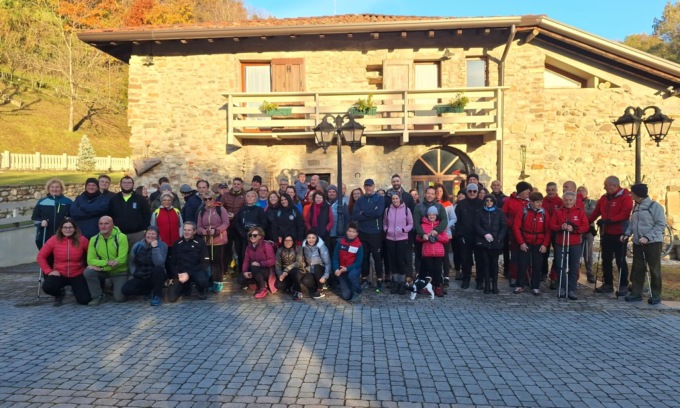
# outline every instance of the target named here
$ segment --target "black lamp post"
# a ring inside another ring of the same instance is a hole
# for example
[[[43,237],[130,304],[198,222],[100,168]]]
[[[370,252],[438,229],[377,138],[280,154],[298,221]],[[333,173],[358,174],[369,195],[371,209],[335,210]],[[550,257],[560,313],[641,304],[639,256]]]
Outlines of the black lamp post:
[[[353,116],[349,113],[335,116],[327,113],[313,130],[315,134],[315,140],[317,145],[323,148],[324,154],[331,143],[334,136],[337,136],[337,186],[339,190],[337,211],[338,215],[337,230],[340,235],[344,230],[344,197],[342,193],[342,138],[344,138],[353,152],[361,145],[361,140],[365,127],[359,123],[355,122]]]
[[[644,108],[628,106],[625,110],[623,116],[612,122],[621,136],[630,146],[634,140],[636,145],[635,152],[635,183],[641,183],[641,125],[643,122],[651,139],[659,146],[660,142],[667,136],[671,125],[674,120],[661,113],[661,110],[655,106],[649,106]],[[645,116],[645,112],[649,110],[654,110],[653,114]]]

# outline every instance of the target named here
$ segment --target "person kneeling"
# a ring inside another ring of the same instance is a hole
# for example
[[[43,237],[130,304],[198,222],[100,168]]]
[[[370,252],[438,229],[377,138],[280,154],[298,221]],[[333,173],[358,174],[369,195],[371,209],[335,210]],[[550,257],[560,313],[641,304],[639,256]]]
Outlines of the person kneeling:
[[[334,274],[339,280],[341,292],[341,297],[345,300],[356,302],[360,301],[362,290],[360,282],[361,267],[363,256],[363,248],[361,242],[358,238],[358,224],[352,221],[348,226],[345,237],[341,238],[336,245],[334,252],[332,263],[332,267]]]
[[[303,245],[303,249],[304,261],[307,266],[307,272],[300,280],[302,284],[306,286],[309,292],[314,299],[320,299],[326,297],[322,287],[330,275],[331,267],[331,262],[329,252],[322,239],[314,231],[310,230],[307,234],[305,243]]]
[[[162,303],[163,289],[164,283],[166,279],[165,265],[168,249],[167,245],[159,240],[159,229],[154,226],[149,226],[146,231],[144,239],[136,243],[132,248],[129,258],[129,267],[132,278],[123,285],[122,291],[125,296],[147,296],[151,294],[150,306],[158,306]]]
[[[103,285],[106,278],[112,281],[114,301],[122,302],[126,299],[122,292],[122,287],[128,279],[128,241],[126,235],[114,226],[112,218],[108,216],[100,217],[98,225],[100,232],[89,240],[87,260],[88,266],[84,272],[85,277],[92,300],[87,304],[91,306],[98,306],[103,301]]]
[[[171,256],[172,256],[173,276],[168,289],[168,302],[176,302],[180,296],[189,296],[191,293],[191,284],[193,283],[197,286],[199,300],[203,300],[207,299],[207,289],[209,277],[206,259],[208,259],[208,254],[207,247],[203,239],[196,239],[195,237],[197,228],[195,223],[191,221],[184,222],[182,231],[183,237],[173,244]]]
[[[264,232],[262,228],[258,227],[254,227],[248,231],[247,237],[249,242],[245,250],[244,261],[242,264],[242,274],[239,278],[239,284],[243,286],[256,284],[255,298],[260,299],[266,297],[268,293],[267,283],[272,273],[272,269],[275,265],[276,261],[276,257],[274,253],[272,244],[264,239]],[[269,287],[273,294],[277,290],[273,282]]]
[[[300,275],[304,268],[304,260],[301,247],[296,246],[295,239],[289,235],[283,238],[281,247],[277,250],[276,257],[275,271],[278,279],[275,283],[276,290],[285,291],[292,287],[294,300],[300,300],[302,297],[300,279]]]

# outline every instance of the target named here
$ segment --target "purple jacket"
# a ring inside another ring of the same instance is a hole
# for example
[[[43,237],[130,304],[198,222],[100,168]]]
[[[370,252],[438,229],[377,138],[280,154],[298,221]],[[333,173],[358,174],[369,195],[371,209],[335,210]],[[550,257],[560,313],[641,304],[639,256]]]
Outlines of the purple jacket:
[[[408,240],[408,234],[414,227],[411,211],[403,203],[398,207],[391,205],[385,209],[383,221],[383,229],[386,234],[386,239],[392,241],[401,241]]]

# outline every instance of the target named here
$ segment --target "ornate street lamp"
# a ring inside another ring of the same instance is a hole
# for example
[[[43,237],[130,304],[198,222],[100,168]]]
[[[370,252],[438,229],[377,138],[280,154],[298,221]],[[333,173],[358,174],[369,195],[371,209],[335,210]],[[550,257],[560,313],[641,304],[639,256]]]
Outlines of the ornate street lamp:
[[[347,142],[353,153],[361,144],[361,140],[365,127],[356,121],[351,113],[334,116],[330,114],[326,114],[318,125],[313,129],[316,143],[320,147],[322,147],[325,154],[332,141],[333,137],[337,136],[337,186],[339,190],[337,211],[338,213],[338,234],[343,233],[345,228],[344,217],[342,187],[342,137]]]
[[[661,110],[655,106],[649,106],[644,108],[628,106],[625,110],[622,116],[613,122],[622,139],[628,143],[630,147],[634,140],[636,144],[635,159],[635,183],[641,183],[641,125],[643,122],[651,139],[659,146],[661,141],[666,137],[674,120],[661,113]],[[651,109],[655,110],[653,114],[645,116],[645,112]]]

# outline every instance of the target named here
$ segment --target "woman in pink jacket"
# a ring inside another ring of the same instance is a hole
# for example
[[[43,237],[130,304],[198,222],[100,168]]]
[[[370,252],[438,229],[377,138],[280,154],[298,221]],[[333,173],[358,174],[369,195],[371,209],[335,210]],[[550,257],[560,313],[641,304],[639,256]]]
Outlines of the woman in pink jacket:
[[[53,306],[62,306],[65,286],[71,286],[76,299],[79,304],[87,305],[91,300],[90,292],[83,274],[85,268],[88,248],[88,239],[83,236],[80,230],[71,218],[65,217],[59,226],[55,235],[48,240],[38,253],[37,260],[44,275],[44,281],[42,288],[45,293],[55,297]]]
[[[387,254],[393,273],[392,277],[393,283],[391,293],[396,294],[405,294],[405,275],[407,267],[410,263],[408,257],[411,251],[408,251],[409,239],[409,233],[413,228],[413,220],[411,212],[401,200],[400,194],[392,194],[391,199],[392,204],[385,209],[383,221],[383,229],[385,233]]]
[[[443,297],[443,290],[442,285],[443,281],[442,270],[443,257],[445,256],[445,251],[444,247],[449,241],[449,237],[445,232],[438,234],[435,228],[440,224],[437,220],[438,211],[436,207],[432,206],[427,211],[427,216],[422,218],[421,222],[421,226],[424,232],[423,236],[417,235],[416,240],[423,243],[421,265],[418,278],[424,280],[429,276],[432,280],[432,285],[434,286],[435,296],[439,297]]]
[[[223,289],[223,276],[228,264],[223,255],[224,251],[224,246],[228,243],[227,232],[229,225],[229,219],[227,210],[221,207],[221,203],[216,201],[213,192],[206,192],[202,196],[205,205],[199,212],[197,218],[197,234],[204,237],[209,253],[211,262],[210,263],[212,286],[208,288],[213,292],[218,293]]]

